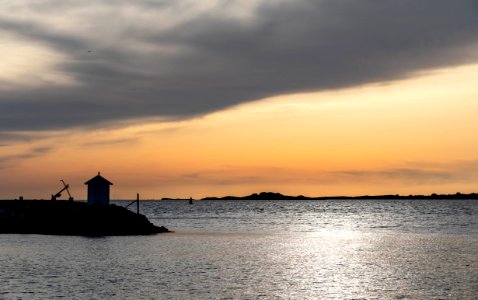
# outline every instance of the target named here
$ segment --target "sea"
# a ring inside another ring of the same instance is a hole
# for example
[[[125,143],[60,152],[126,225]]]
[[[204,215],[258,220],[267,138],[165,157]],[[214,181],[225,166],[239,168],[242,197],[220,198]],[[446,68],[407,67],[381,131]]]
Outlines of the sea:
[[[213,200],[192,202],[173,200],[169,201],[141,201],[139,210],[156,225],[164,226],[174,232],[147,236],[127,236],[93,237],[6,234],[0,236],[0,299],[285,299],[478,299],[478,200],[333,200],[283,201]],[[129,202],[116,200],[115,205],[126,206]]]

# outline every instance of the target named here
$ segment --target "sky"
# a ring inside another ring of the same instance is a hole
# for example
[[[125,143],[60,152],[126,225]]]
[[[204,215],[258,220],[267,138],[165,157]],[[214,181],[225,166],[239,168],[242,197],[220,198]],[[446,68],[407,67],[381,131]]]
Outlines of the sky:
[[[478,0],[408,0],[394,1],[372,0],[173,0],[74,0],[18,0],[0,2],[0,199],[27,198],[47,199],[62,187],[61,179],[70,184],[72,195],[79,200],[86,197],[85,182],[99,172],[114,184],[111,193],[113,199],[134,199],[137,192],[145,199],[242,195],[264,191],[310,196],[457,193],[478,192],[478,42]]]

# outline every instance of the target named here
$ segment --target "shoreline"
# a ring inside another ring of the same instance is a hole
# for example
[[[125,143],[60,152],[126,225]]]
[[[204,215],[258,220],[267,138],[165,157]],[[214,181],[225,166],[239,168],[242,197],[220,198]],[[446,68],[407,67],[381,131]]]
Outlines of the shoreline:
[[[344,196],[330,196],[310,197],[301,195],[297,196],[292,196],[271,192],[263,192],[259,193],[255,193],[247,196],[235,196],[213,197],[206,197],[198,200],[478,200],[478,193],[462,194],[463,193],[447,194],[438,194],[434,193],[429,195],[401,195],[397,194],[393,195],[380,195]],[[160,200],[190,200],[188,199],[183,199],[163,198]]]

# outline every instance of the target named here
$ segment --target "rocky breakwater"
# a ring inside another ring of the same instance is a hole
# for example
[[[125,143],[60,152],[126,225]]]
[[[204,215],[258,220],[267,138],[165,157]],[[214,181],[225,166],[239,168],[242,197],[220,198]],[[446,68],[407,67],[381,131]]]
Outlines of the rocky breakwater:
[[[42,234],[61,235],[101,236],[118,235],[147,235],[159,233],[168,232],[168,228],[155,226],[143,215],[135,213],[123,207],[115,205],[89,205],[84,202],[62,201],[27,200],[4,200],[0,202],[0,233]]]

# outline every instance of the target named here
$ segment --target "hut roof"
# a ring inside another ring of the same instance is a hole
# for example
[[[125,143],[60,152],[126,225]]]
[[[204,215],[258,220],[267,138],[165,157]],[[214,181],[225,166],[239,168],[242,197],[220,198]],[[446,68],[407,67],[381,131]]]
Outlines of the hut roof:
[[[99,171],[98,174],[98,175],[92,178],[86,182],[85,183],[86,185],[91,184],[105,183],[111,185],[113,185],[113,183],[112,183],[100,175]]]

